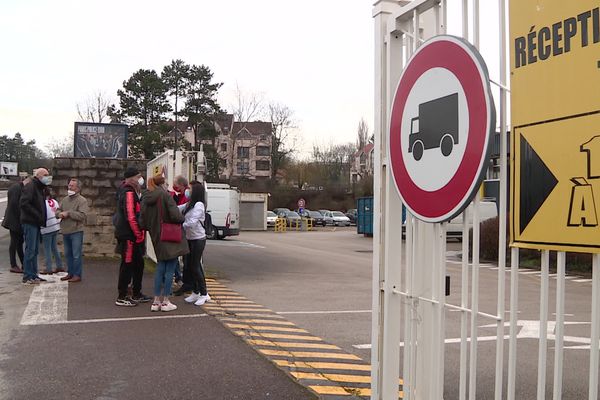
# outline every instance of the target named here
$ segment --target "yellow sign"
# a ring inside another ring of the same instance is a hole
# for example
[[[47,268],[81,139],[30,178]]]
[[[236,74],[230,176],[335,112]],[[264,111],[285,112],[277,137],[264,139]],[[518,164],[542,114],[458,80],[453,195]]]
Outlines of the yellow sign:
[[[569,251],[600,252],[600,113],[586,116],[573,118],[514,129],[515,139],[513,149],[514,159],[520,161],[512,171],[514,186],[511,209],[516,211],[513,213],[512,236],[514,244],[519,247],[551,249]]]
[[[511,89],[512,148],[511,155],[511,207],[512,213],[511,244],[518,247],[600,253],[600,94],[600,7],[597,1],[510,0]]]

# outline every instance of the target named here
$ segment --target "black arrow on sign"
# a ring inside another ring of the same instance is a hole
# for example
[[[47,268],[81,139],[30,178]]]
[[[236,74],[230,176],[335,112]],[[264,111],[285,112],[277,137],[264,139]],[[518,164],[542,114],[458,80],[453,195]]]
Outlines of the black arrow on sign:
[[[520,148],[521,152],[520,173],[520,230],[521,234],[530,222],[557,184],[558,180],[552,173],[530,144],[526,140],[523,135],[520,135]]]

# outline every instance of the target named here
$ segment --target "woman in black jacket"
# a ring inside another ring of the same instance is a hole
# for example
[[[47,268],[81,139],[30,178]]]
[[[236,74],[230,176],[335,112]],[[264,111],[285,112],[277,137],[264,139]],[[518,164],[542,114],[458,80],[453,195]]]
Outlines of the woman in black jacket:
[[[28,184],[30,182],[30,178],[26,178],[21,182],[11,185],[7,192],[7,206],[2,224],[2,226],[10,231],[10,243],[9,248],[10,268],[10,272],[17,273],[23,273],[22,268],[17,265],[17,254],[23,266],[23,259],[24,261],[23,247],[24,241],[23,232],[20,220],[20,200],[24,185]]]

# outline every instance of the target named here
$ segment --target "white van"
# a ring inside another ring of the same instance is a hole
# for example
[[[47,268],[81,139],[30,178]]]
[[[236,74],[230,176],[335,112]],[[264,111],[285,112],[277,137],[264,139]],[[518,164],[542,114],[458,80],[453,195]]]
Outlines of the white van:
[[[213,227],[212,232],[207,232],[208,239],[222,239],[228,236],[232,236],[239,235],[239,208],[240,196],[237,188],[233,188],[227,184],[216,184],[206,183],[207,203],[207,212],[210,213]]]
[[[482,200],[479,206],[479,211],[480,223],[498,216],[496,203],[494,201]],[[447,238],[456,238],[462,241],[463,217],[464,212],[459,215],[448,222],[447,227]],[[473,215],[472,208],[468,212],[469,218],[469,224],[472,225],[472,219]]]

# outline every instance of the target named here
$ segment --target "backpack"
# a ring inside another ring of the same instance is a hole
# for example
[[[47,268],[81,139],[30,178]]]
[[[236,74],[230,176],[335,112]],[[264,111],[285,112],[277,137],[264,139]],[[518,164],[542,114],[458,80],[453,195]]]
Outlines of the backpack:
[[[205,215],[205,219],[204,223],[201,223],[204,229],[207,236],[209,236],[213,229],[212,220],[210,213],[206,212]]]

